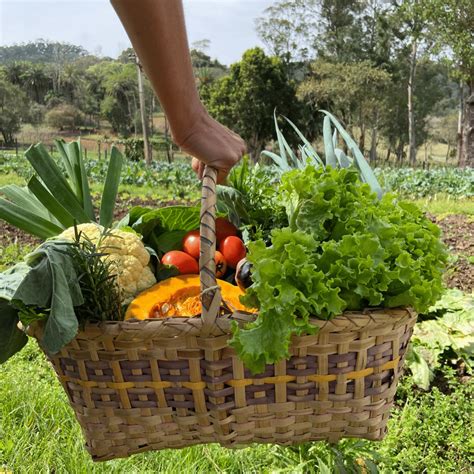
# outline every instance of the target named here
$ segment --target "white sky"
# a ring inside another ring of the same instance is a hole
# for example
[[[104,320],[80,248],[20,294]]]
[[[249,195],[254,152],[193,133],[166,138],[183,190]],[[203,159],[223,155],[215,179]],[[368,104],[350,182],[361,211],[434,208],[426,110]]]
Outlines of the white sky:
[[[31,41],[40,38],[78,44],[95,54],[116,57],[124,49],[129,46],[128,38],[108,0],[48,0],[0,0],[0,42],[2,46]],[[260,15],[266,7],[272,4],[272,0],[184,0],[184,5],[189,39],[190,43],[198,40],[209,39],[211,43],[208,53],[225,64],[229,64],[238,60],[246,49],[260,44],[254,28],[254,19]]]

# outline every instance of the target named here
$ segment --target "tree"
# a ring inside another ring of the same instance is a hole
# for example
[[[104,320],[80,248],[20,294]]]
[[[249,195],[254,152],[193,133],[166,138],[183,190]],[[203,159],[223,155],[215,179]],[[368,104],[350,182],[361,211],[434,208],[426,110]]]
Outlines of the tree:
[[[28,115],[28,101],[26,95],[19,86],[15,85],[8,81],[4,74],[0,74],[0,132],[2,135],[3,141],[6,146],[13,146],[15,139],[15,135],[20,129],[22,121]]]
[[[60,42],[54,42],[42,39],[35,40],[37,41],[21,44],[16,44],[9,46],[0,46],[0,64],[6,64],[11,62],[26,61],[36,63],[56,63],[58,56],[69,62],[87,54],[87,51],[81,46]]]
[[[403,39],[402,44],[409,53],[407,58],[409,66],[408,71],[407,94],[408,129],[409,151],[408,156],[409,162],[413,167],[416,162],[416,152],[417,148],[416,135],[415,106],[414,101],[417,65],[422,52],[423,42],[427,37],[426,32],[426,26],[423,15],[423,7],[420,0],[402,0],[400,4],[396,6],[394,14],[398,20],[400,29],[399,34]]]
[[[348,62],[361,60],[361,53],[364,49],[360,47],[364,42],[364,37],[361,16],[365,7],[365,2],[358,0],[322,0],[320,10],[320,29],[319,34],[315,37],[314,46],[318,53],[318,56],[327,60]]]
[[[373,139],[376,139],[376,131],[381,120],[381,115],[385,94],[390,82],[390,76],[386,71],[372,67],[369,61],[353,63],[334,63],[321,60],[312,63],[309,76],[298,87],[297,94],[300,100],[311,105],[315,113],[320,108],[327,107],[345,123],[346,127],[358,127],[360,131],[359,147],[364,151],[366,131],[371,126]]]
[[[271,119],[275,109],[280,113],[291,115],[295,100],[295,93],[293,85],[286,80],[284,67],[280,59],[267,57],[261,48],[246,50],[240,62],[231,65],[230,74],[218,80],[205,90],[203,96],[210,112],[214,117],[240,134],[247,142],[252,156],[256,158],[268,140],[272,138],[274,131],[274,125]]]
[[[205,39],[193,43],[190,52],[191,60],[198,88],[207,87],[216,79],[225,75],[228,71],[227,67],[219,62],[217,59],[213,59],[205,52],[209,47],[210,41]]]
[[[264,15],[255,20],[256,29],[259,36],[271,54],[280,58],[285,66],[287,66],[294,62],[307,60],[312,55],[313,37],[316,31],[317,19],[317,6],[318,2],[315,0],[281,0],[273,5],[264,10]]]
[[[470,0],[421,0],[425,19],[429,22],[430,30],[439,52],[444,53],[448,60],[455,68],[455,76],[461,83],[461,101],[459,123],[458,147],[459,165],[474,167],[474,34],[474,3]],[[465,87],[467,91],[467,100],[463,103]]]

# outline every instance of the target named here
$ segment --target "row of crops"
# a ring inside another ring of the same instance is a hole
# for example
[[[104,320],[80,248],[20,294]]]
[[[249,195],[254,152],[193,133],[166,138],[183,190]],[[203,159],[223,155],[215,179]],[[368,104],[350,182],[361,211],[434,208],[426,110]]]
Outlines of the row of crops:
[[[395,191],[404,196],[419,197],[433,197],[439,194],[446,194],[456,198],[465,198],[474,197],[474,168],[463,169],[455,168],[434,168],[430,170],[406,168],[379,168],[374,171],[386,190]],[[143,162],[129,161],[122,169],[122,184],[127,185],[159,187],[171,187],[178,186],[182,189],[187,188],[197,188],[198,184],[195,176],[187,162],[179,161],[172,163],[156,161],[148,168]],[[29,169],[23,157],[5,153],[0,155],[0,163],[3,173],[13,173],[27,178]],[[103,182],[105,178],[107,167],[107,161],[90,159],[87,163],[88,173],[92,181]]]
[[[404,168],[394,169],[386,168],[374,170],[385,189],[396,191],[402,195],[414,197],[425,197],[434,196],[438,194],[447,194],[453,197],[459,198],[474,197],[474,168],[435,168],[427,170],[422,169]]]

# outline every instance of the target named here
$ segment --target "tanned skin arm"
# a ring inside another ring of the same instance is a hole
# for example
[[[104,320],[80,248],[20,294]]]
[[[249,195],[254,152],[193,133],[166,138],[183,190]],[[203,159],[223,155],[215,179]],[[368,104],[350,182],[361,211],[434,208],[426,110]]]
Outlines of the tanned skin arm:
[[[201,176],[205,163],[219,169],[219,181],[223,181],[232,167],[237,163],[245,152],[245,144],[241,137],[210,117],[200,100],[196,86],[190,56],[184,18],[182,0],[110,0],[123,25],[139,58],[145,72],[153,87],[168,118],[174,140],[181,149],[193,157],[193,169]]]

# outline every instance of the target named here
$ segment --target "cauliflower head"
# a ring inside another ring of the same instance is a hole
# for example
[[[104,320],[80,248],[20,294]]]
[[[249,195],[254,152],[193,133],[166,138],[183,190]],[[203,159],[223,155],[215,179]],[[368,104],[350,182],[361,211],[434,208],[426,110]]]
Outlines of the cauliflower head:
[[[117,281],[122,293],[122,297],[123,303],[129,304],[136,295],[156,283],[155,277],[149,266],[150,256],[139,237],[135,234],[117,229],[110,230],[106,237],[102,236],[104,230],[102,226],[92,223],[77,225],[78,232],[80,232],[97,245],[102,237],[99,248],[100,251],[107,254],[105,257],[116,269],[117,273]],[[58,239],[75,240],[75,232],[74,227],[70,227],[63,232],[57,237]]]

